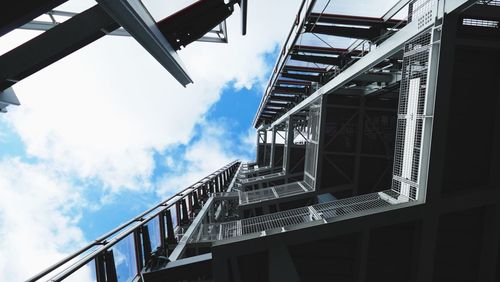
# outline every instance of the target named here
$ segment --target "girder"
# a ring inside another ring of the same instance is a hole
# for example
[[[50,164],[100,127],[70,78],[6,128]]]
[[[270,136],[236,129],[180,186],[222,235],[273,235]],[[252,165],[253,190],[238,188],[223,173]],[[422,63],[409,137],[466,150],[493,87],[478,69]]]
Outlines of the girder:
[[[98,5],[96,5],[49,30],[43,33],[1,56],[0,57],[0,90],[4,90],[19,81],[38,71],[96,40],[103,36],[107,33],[119,28],[119,24],[111,17]]]

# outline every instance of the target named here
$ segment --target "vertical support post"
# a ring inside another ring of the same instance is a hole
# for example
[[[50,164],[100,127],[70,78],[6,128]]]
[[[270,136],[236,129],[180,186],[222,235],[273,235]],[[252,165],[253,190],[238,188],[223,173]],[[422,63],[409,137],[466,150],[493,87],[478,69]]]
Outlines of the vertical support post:
[[[166,253],[167,248],[166,239],[165,220],[165,212],[163,211],[158,215],[159,221],[160,240],[160,248]]]
[[[97,282],[104,282],[106,281],[105,262],[104,253],[100,253],[102,254],[97,255],[95,259],[96,278]]]
[[[197,193],[198,194],[200,190],[196,190],[198,191],[194,191],[193,194],[193,199],[194,205],[192,206],[196,209],[199,209],[200,207],[199,200],[198,202],[198,197]]]
[[[168,209],[165,213],[167,229],[167,243],[170,244],[176,244],[177,242],[175,237],[174,228],[173,224],[172,217],[170,210]]]
[[[354,195],[361,195],[360,186],[360,179],[359,179],[361,172],[361,157],[363,145],[364,135],[363,137],[364,131],[365,118],[369,117],[365,117],[365,95],[360,95],[360,102],[358,115],[357,134],[355,160],[354,183]]]
[[[283,172],[285,173],[289,173],[291,169],[291,165],[290,161],[291,151],[293,145],[294,139],[294,116],[292,115],[287,118],[286,123],[285,145],[284,149],[283,168]]]
[[[181,220],[183,226],[188,223],[189,223],[189,217],[187,205],[186,201],[188,197],[181,200],[182,218]]]
[[[187,195],[186,200],[188,203],[188,214],[191,214],[193,211],[193,193],[195,192],[192,192]]]
[[[294,264],[286,246],[282,244],[280,245],[271,247],[269,250],[269,282],[286,281],[300,281],[300,279]]]
[[[107,250],[104,254],[105,265],[107,282],[116,282],[118,281],[114,259],[113,251],[111,250]]]
[[[271,130],[271,137],[270,154],[270,161],[269,166],[272,168],[274,168],[275,149],[276,137],[276,131],[277,131],[276,127],[273,127]]]
[[[151,260],[152,250],[148,227],[147,225],[144,225],[139,228],[142,235],[142,243],[144,258],[146,264]]]
[[[215,186],[214,179],[211,179],[209,182],[209,191],[210,193],[214,193],[214,189],[215,191],[214,186]]]
[[[177,201],[175,205],[176,205],[176,222],[177,226],[180,226],[181,224],[181,205],[180,201],[183,201],[181,200],[179,201]]]

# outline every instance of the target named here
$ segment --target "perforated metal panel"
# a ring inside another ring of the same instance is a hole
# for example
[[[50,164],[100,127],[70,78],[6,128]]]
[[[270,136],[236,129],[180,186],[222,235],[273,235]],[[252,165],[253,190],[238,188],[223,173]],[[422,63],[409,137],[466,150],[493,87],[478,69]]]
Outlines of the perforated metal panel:
[[[412,8],[410,12],[409,19],[411,21],[417,21],[419,30],[425,26],[430,23],[433,19],[433,8],[436,2],[436,0],[415,0],[411,2],[411,4]]]

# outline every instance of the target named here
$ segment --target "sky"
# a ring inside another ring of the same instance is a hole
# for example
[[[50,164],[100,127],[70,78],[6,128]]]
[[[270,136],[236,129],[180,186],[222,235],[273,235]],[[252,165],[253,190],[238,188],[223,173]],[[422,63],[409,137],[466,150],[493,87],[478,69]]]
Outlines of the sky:
[[[194,43],[178,53],[195,83],[184,88],[132,38],[106,36],[19,82],[13,88],[21,102],[21,107],[8,107],[9,113],[0,115],[0,281],[21,281],[42,270],[61,258],[183,188],[236,159],[251,160],[255,157],[255,131],[252,127],[253,118],[280,48],[294,20],[301,0],[249,0],[248,36],[241,36],[239,10],[228,20],[229,44]],[[396,0],[378,0],[375,6],[371,0],[331,0],[332,12],[350,13],[368,10],[363,15],[377,13],[380,17]],[[174,1],[147,0],[146,4],[154,17],[158,19],[193,1],[180,0]],[[0,55],[40,33],[33,31],[17,30],[0,38]],[[90,1],[73,0],[60,9],[82,10],[94,4]]]

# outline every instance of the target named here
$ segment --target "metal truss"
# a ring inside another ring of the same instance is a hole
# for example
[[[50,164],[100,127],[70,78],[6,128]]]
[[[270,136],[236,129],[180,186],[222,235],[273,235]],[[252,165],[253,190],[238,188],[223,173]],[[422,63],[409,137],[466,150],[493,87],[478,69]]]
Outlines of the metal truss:
[[[50,18],[50,20],[34,20],[19,27],[19,29],[46,31],[52,28],[70,18],[77,15],[78,13],[56,10],[52,10],[44,14]],[[227,27],[226,20],[225,20],[219,24],[205,35],[197,40],[198,42],[219,43],[228,43],[227,31]],[[123,27],[118,29],[107,33],[107,35],[118,36],[131,36]]]

